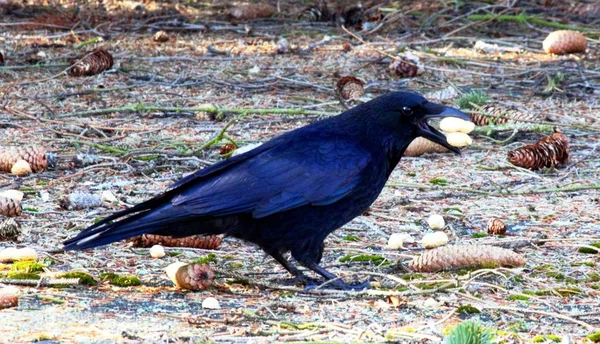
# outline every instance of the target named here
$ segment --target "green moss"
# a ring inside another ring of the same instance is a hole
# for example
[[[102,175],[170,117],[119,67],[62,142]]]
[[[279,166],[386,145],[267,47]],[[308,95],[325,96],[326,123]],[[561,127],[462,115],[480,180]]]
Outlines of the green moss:
[[[416,173],[412,172],[408,172],[407,175],[411,177],[415,177],[416,175]]]
[[[571,263],[571,266],[582,266],[595,267],[596,265],[597,264],[591,261],[582,261],[580,262],[575,262]]]
[[[524,290],[522,293],[522,294],[540,296],[547,296],[552,294],[552,292],[548,290]]]
[[[476,90],[463,95],[457,100],[457,106],[462,109],[469,109],[473,108],[473,103],[477,106],[482,106],[486,104],[490,99],[481,91]]]
[[[6,274],[6,277],[10,279],[29,280],[38,280],[41,278],[39,274],[26,272],[10,272]]]
[[[591,246],[597,248],[597,250],[592,248],[586,247],[580,247],[578,250],[578,252],[582,253],[591,254],[599,254],[600,252],[600,242],[594,242],[596,243],[591,243],[586,246]]]
[[[600,273],[593,272],[595,273],[590,273],[588,278],[587,281],[592,282],[599,282],[600,280]]]
[[[96,286],[98,283],[92,276],[86,273],[82,272],[68,272],[57,276],[56,278],[63,278],[68,279],[75,278],[79,278],[80,284],[91,286]]]
[[[36,208],[30,207],[23,207],[22,210],[26,212],[29,212],[36,213],[40,211]]]
[[[599,343],[600,341],[600,331],[596,332],[585,337],[589,340],[594,343]]]
[[[481,313],[481,311],[472,305],[466,304],[467,305],[463,305],[459,306],[456,310],[456,313],[463,314],[474,314]]]
[[[400,277],[404,280],[410,281],[415,280],[419,280],[424,279],[425,276],[423,274],[417,273],[409,273],[402,276]]]
[[[556,342],[561,342],[562,338],[556,335],[548,334],[550,335],[539,335],[535,336],[532,340],[533,343],[540,343],[549,341]]]
[[[17,261],[19,262],[14,262],[11,268],[11,271],[16,272],[23,272],[27,273],[38,272],[43,272],[46,267],[46,265],[39,263],[35,261]]]
[[[342,238],[342,239],[346,241],[354,242],[358,242],[362,240],[358,237],[354,235],[347,235]]]
[[[594,284],[589,287],[595,290],[600,290],[600,284]]]
[[[444,186],[448,184],[447,180],[442,178],[434,178],[429,180],[429,183],[436,185],[439,185]]]
[[[509,295],[508,299],[514,301],[526,301],[530,300],[530,297],[526,296],[527,295],[517,294],[513,294]]]
[[[208,255],[204,256],[201,257],[193,261],[193,263],[206,264],[212,263],[216,263],[217,262],[217,258],[215,254],[213,253],[209,253]]]
[[[347,262],[371,262],[376,265],[386,265],[390,264],[385,257],[384,257],[380,255],[370,255],[366,254],[358,255],[354,254],[350,254],[340,258],[340,262],[344,263]]]
[[[122,287],[133,286],[138,286],[142,284],[139,278],[133,275],[125,276],[118,275],[114,273],[103,273],[99,276],[101,280],[108,280],[110,284]]]
[[[233,270],[237,270],[243,268],[244,266],[244,264],[239,262],[232,262],[228,264],[228,268]]]
[[[565,279],[565,278],[564,274],[553,271],[551,271],[546,273],[546,275],[549,277],[555,278],[558,281],[564,281]]]
[[[472,234],[472,238],[483,238],[488,237],[488,234],[484,232],[476,232]]]

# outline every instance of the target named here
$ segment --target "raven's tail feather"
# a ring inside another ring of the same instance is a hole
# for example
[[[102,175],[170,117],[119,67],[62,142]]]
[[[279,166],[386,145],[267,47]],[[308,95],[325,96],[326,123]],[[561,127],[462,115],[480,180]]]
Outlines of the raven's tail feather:
[[[84,230],[74,237],[63,242],[65,250],[76,250],[97,247],[143,234],[158,232],[170,228],[175,232],[194,225],[194,219],[189,217],[189,213],[182,214],[186,210],[174,208],[169,202],[160,205],[154,204],[154,199],[110,216]],[[111,222],[126,215],[131,215],[123,219]],[[183,219],[188,218],[188,221]]]

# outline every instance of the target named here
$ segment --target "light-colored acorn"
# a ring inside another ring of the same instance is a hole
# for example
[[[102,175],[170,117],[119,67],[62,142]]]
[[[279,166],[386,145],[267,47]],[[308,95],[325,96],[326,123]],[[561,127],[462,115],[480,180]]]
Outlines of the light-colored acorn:
[[[177,287],[190,290],[204,290],[211,286],[214,280],[214,272],[211,267],[207,264],[194,263],[188,264],[180,262],[176,262],[168,266],[165,270],[168,276]]]
[[[154,245],[150,248],[149,252],[151,257],[154,258],[162,258],[166,256],[166,253],[164,247],[160,245]]]
[[[216,298],[212,297],[207,297],[209,298],[204,299],[202,303],[202,308],[205,309],[219,309],[221,308],[219,302]]]
[[[425,234],[421,241],[422,246],[427,249],[435,248],[441,246],[446,245],[449,241],[447,234],[441,231],[436,232]]]
[[[391,249],[404,249],[404,243],[414,242],[414,240],[409,234],[405,233],[394,233],[392,234],[391,234],[388,240],[387,247]]]
[[[455,147],[463,147],[472,144],[472,140],[470,136],[468,134],[460,132],[451,132],[453,133],[449,133],[445,134],[447,140],[449,144]]]
[[[435,230],[442,229],[445,227],[445,223],[444,219],[441,215],[437,214],[431,214],[427,220],[427,222],[430,228]]]
[[[14,200],[18,202],[21,202],[23,198],[24,194],[23,192],[16,190],[4,190],[0,192],[0,197],[3,197],[8,198]]]
[[[12,167],[10,172],[14,175],[21,176],[26,176],[32,173],[32,170],[30,164],[26,161],[22,159],[18,159]]]
[[[37,260],[38,256],[35,250],[31,248],[23,248],[19,249],[15,248],[7,248],[0,251],[0,262],[11,262],[18,261]]]
[[[475,126],[473,122],[464,120],[459,118],[451,117],[446,117],[440,121],[440,129],[445,132],[450,133],[460,132],[461,133],[469,133],[474,130]]]

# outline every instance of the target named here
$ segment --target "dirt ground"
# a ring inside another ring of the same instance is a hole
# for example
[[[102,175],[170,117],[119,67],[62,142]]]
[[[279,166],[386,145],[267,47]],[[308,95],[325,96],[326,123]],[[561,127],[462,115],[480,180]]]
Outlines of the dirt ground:
[[[181,2],[34,3],[0,1],[0,46],[6,65],[0,67],[0,147],[40,144],[56,156],[56,167],[23,178],[0,172],[0,189],[18,189],[25,193],[20,221],[23,231],[20,242],[0,242],[0,247],[33,247],[47,266],[44,274],[82,270],[97,279],[104,272],[139,276],[142,286],[118,287],[105,281],[96,286],[75,285],[64,288],[20,286],[19,307],[0,310],[0,342],[204,342],[259,343],[282,342],[440,342],[451,328],[465,319],[475,319],[494,331],[496,343],[544,342],[585,343],[587,336],[600,330],[600,291],[599,254],[580,253],[578,247],[600,241],[600,90],[598,2],[518,1],[507,8],[507,2],[369,2],[362,24],[341,28],[338,14],[333,20],[306,10],[312,5],[282,1],[272,17],[234,21],[228,16],[230,4]],[[365,292],[307,291],[291,283],[289,274],[255,247],[229,238],[216,250],[167,248],[167,258],[152,259],[147,250],[120,243],[81,252],[60,252],[61,242],[102,217],[157,195],[182,176],[221,159],[220,146],[234,141],[239,146],[262,142],[283,132],[344,110],[333,88],[338,79],[349,74],[365,80],[364,101],[393,90],[413,90],[439,102],[455,105],[461,95],[478,89],[489,97],[489,104],[514,107],[535,117],[533,121],[476,128],[472,135],[474,142],[459,156],[441,153],[403,159],[370,211],[328,236],[323,265],[347,281],[373,279],[373,288]],[[451,243],[504,245],[513,248],[526,259],[525,267],[410,274],[401,267],[423,251],[418,241],[429,231],[426,220],[431,213],[444,215]],[[571,153],[567,166],[531,171],[508,163],[507,152],[549,134],[555,126],[569,137]],[[185,262],[214,253],[217,282],[208,290],[195,293],[174,288],[163,269],[175,261]],[[549,32],[568,26],[587,34],[587,53],[560,55],[544,54],[541,43]],[[101,46],[114,56],[114,66],[97,76],[68,76],[69,58]],[[60,205],[75,191],[99,195],[108,190],[119,201],[84,210],[69,210]],[[398,57],[415,57],[423,72],[412,79],[399,76],[388,66]],[[386,247],[390,233],[409,233],[415,240],[400,251]],[[485,236],[487,223],[497,217],[509,225],[506,236]],[[474,49],[477,40],[511,50],[487,52]],[[203,309],[202,300],[215,296],[221,309]],[[170,39],[159,43],[151,37],[162,28]],[[219,113],[200,111],[217,106]],[[12,267],[3,263],[0,274]],[[353,261],[352,256],[372,259]]]

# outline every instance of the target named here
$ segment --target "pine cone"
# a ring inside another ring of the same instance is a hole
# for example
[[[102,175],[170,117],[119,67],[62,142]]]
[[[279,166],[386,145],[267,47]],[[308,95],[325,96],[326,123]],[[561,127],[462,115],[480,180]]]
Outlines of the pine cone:
[[[238,148],[237,147],[235,144],[229,143],[231,144],[225,144],[222,146],[221,146],[219,154],[222,155],[228,154]]]
[[[364,96],[364,82],[361,80],[353,76],[344,76],[338,80],[336,86],[336,90],[341,97],[346,100],[355,99],[359,98]]]
[[[448,152],[448,149],[423,137],[418,137],[412,141],[402,156],[411,157],[417,157],[427,153],[441,153]]]
[[[469,267],[489,267],[506,266],[513,267],[525,265],[525,259],[520,255],[510,250],[489,245],[455,245],[453,246],[444,246],[426,251],[420,256],[414,258],[407,266],[412,270],[418,272],[435,272],[445,270],[454,270]]]
[[[1,222],[0,223],[0,241],[17,241],[21,232],[19,223],[12,218],[8,218]]]
[[[0,196],[0,215],[11,217],[19,216],[21,214],[22,210],[21,201],[14,199],[6,197]]]
[[[267,3],[253,3],[249,4],[243,4],[233,8],[230,11],[230,16],[238,20],[250,20],[258,18],[263,18],[272,16],[276,12],[276,8],[271,5]]]
[[[0,288],[0,310],[8,308],[17,307],[18,305],[19,289],[11,286]]]
[[[400,78],[411,78],[417,76],[418,72],[418,66],[414,63],[402,58],[398,58],[391,63],[389,67],[390,71]]]
[[[162,43],[169,41],[170,37],[166,31],[160,30],[161,31],[157,31],[152,37],[153,41],[157,42]]]
[[[578,31],[566,30],[558,30],[549,34],[543,42],[543,48],[546,53],[551,54],[585,53],[587,46],[587,41],[585,36]]]
[[[495,105],[484,105],[479,109],[483,114],[480,113],[470,114],[472,122],[479,126],[484,126],[492,124],[503,124],[511,122],[530,121],[539,120],[539,117],[531,113],[526,113],[513,108],[504,107]]]
[[[222,241],[222,236],[218,235],[195,235],[182,238],[178,238],[170,236],[165,236],[149,234],[146,234],[132,238],[128,240],[132,242],[134,247],[150,247],[154,245],[161,245],[167,247],[185,247],[205,249],[217,249],[220,245]]]
[[[33,172],[37,173],[42,171],[48,167],[47,151],[43,148],[38,146],[30,146],[18,147],[12,146],[14,147],[8,147],[0,148],[0,171],[10,172],[13,166],[20,158],[28,162]]]
[[[166,268],[167,274],[176,286],[180,288],[192,290],[204,290],[211,286],[214,280],[214,272],[209,264],[200,264],[198,263],[186,264],[180,262],[172,264]]]
[[[551,135],[541,138],[537,143],[525,146],[508,152],[508,161],[514,165],[533,170],[567,164],[569,156],[569,143],[566,136],[559,131]]]
[[[90,52],[87,52],[69,60],[71,66],[68,73],[73,76],[89,76],[98,74],[112,67],[113,65],[113,58],[111,54],[102,48],[98,48]]]
[[[500,219],[494,218],[496,219],[490,219],[488,222],[487,227],[487,231],[489,234],[496,235],[503,235],[506,233],[507,227],[504,222]]]

